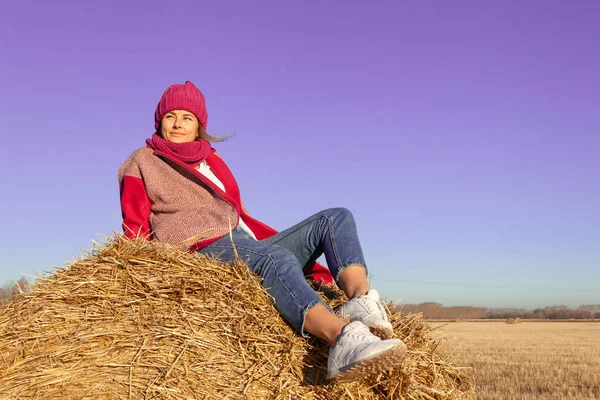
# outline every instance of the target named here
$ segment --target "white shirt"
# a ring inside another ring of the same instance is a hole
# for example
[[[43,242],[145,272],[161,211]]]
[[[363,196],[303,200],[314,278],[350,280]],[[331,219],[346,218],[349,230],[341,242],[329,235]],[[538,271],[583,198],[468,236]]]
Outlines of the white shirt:
[[[212,171],[205,160],[196,168],[199,172],[211,181],[218,187],[225,192],[227,192],[222,182],[218,178]],[[240,216],[239,221],[239,226],[251,237],[257,241],[256,237],[249,227],[246,224]]]

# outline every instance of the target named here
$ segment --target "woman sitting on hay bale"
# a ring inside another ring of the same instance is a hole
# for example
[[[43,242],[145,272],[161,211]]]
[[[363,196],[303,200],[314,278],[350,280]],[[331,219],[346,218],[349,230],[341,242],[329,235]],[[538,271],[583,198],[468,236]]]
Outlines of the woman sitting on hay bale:
[[[209,143],[222,140],[206,133],[207,115],[204,95],[189,81],[184,84],[170,85],[162,96],[155,111],[155,133],[146,142],[146,146],[134,151],[119,169],[120,190],[124,232],[129,238],[142,237],[172,244],[184,249],[216,257],[225,262],[237,257],[246,262],[251,270],[262,278],[263,285],[274,299],[275,307],[284,319],[304,337],[308,333],[326,341],[330,346],[328,362],[328,377],[343,381],[353,380],[398,366],[405,356],[406,347],[402,341],[393,337],[393,331],[376,290],[369,290],[367,270],[352,214],[342,207],[322,211],[279,233],[249,215],[242,203],[238,186],[229,168]],[[350,300],[334,314],[306,281],[305,274],[326,283],[336,283]],[[328,269],[314,262],[324,252]]]

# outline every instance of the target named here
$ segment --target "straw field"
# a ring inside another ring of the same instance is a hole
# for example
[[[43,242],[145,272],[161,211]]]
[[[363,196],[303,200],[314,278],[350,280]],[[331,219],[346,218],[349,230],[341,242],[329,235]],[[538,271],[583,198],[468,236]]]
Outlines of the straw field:
[[[325,379],[328,347],[319,340],[301,338],[279,316],[257,278],[241,263],[223,264],[196,254],[183,253],[171,247],[143,241],[132,241],[116,236],[80,259],[42,279],[28,291],[17,296],[0,310],[0,399],[365,399],[474,399],[472,379],[454,364],[447,362],[432,331],[419,315],[402,315],[398,312],[389,315],[396,335],[404,340],[409,353],[400,367],[356,382],[337,384]],[[334,308],[344,301],[343,295],[333,288],[320,288],[320,294]]]
[[[451,357],[458,364],[471,367],[478,399],[509,399],[513,400],[554,399],[600,399],[600,322],[545,322],[523,321],[519,324],[507,324],[503,321],[497,322],[469,322],[463,323],[431,324],[435,326],[443,326],[438,332],[446,337],[443,346],[450,351],[454,351]]]

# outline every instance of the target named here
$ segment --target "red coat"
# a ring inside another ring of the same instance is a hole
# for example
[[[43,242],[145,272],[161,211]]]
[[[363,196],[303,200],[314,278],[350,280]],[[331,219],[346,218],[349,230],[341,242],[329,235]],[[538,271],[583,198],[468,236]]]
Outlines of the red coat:
[[[195,169],[158,151],[143,147],[133,152],[119,169],[120,191],[124,233],[130,238],[143,237],[169,243],[189,251],[197,251],[228,234],[230,230],[236,227],[241,216],[258,240],[267,239],[278,232],[274,229],[249,215],[242,203],[238,185],[229,168],[217,153],[213,150],[206,160],[211,169],[223,184],[226,190],[222,190]],[[304,269],[305,276],[329,284],[334,282],[329,270],[317,262]]]

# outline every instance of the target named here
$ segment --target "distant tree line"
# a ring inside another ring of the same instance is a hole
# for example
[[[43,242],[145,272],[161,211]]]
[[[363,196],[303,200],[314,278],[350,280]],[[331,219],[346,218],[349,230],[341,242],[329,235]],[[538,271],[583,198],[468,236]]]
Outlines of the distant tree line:
[[[456,306],[446,307],[440,303],[432,302],[426,302],[418,304],[398,305],[397,308],[401,309],[403,313],[407,314],[414,313],[422,313],[424,318],[429,319],[504,319],[512,318],[531,319],[600,319],[600,304],[585,304],[573,309],[563,305],[558,305],[530,310],[519,308],[489,308],[466,306]]]
[[[29,289],[29,284],[27,280],[23,277],[16,282],[12,281],[5,284],[0,289],[0,305],[4,304],[12,297],[20,293],[20,291],[25,291]]]
[[[486,312],[486,318],[495,319],[515,318],[519,317],[523,319],[600,319],[600,304],[585,304],[573,309],[570,308],[564,305],[559,305],[549,306],[532,310],[518,309],[502,309],[498,308],[490,309]]]

